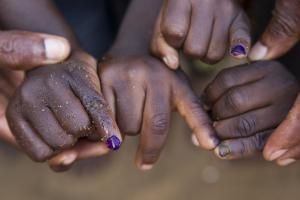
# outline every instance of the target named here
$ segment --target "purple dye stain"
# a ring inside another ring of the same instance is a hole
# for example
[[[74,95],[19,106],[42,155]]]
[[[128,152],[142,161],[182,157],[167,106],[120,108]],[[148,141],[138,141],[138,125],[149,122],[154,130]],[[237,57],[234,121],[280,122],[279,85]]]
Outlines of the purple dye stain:
[[[247,52],[246,53],[246,48],[244,46],[240,45],[237,45],[235,46],[231,49],[230,54],[235,57],[237,57],[237,58],[246,56]]]
[[[114,150],[118,150],[120,148],[121,144],[121,142],[119,138],[115,136],[113,136],[109,137],[106,141],[106,144],[108,148]]]

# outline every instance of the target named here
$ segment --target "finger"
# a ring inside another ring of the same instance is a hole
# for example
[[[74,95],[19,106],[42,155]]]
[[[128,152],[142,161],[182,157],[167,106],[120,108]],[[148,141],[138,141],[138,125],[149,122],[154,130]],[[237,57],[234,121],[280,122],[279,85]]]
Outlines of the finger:
[[[275,160],[282,156],[284,154],[289,150],[300,142],[300,136],[298,133],[300,129],[299,119],[300,111],[300,97],[299,95],[294,105],[285,119],[275,131],[271,136],[268,141],[264,150],[264,155],[265,159],[270,161]]]
[[[15,138],[11,132],[8,125],[7,121],[5,117],[1,117],[0,122],[0,140],[3,141],[4,141],[9,144],[15,147],[19,147],[18,146],[17,142]]]
[[[66,132],[60,125],[50,109],[46,107],[40,107],[42,108],[34,109],[30,109],[29,113],[26,115],[31,117],[25,117],[32,126],[36,132],[40,135],[43,140],[44,141],[55,150],[60,150],[69,148],[75,144],[76,140],[76,138]]]
[[[93,125],[95,126],[97,134],[102,138],[109,148],[116,150],[121,146],[122,137],[119,129],[115,121],[112,113],[108,105],[102,95],[98,92],[86,86],[82,85],[78,88],[75,86],[78,84],[74,84],[73,90],[76,96],[78,96],[82,104],[89,115],[91,119]]]
[[[190,22],[190,17],[191,7],[190,3],[185,1],[179,0],[173,0],[171,1],[167,1],[164,6],[163,10],[161,26],[161,30],[164,37],[168,44],[175,48],[180,48],[182,45],[185,39],[188,29]]]
[[[219,141],[213,128],[212,127],[212,123],[207,114],[203,108],[201,100],[197,97],[187,83],[186,84],[180,80],[177,79],[173,86],[172,91],[172,95],[174,104],[178,111],[185,120],[190,128],[191,128],[193,133],[196,135],[200,145],[202,148],[210,150],[215,148],[219,142]],[[177,84],[182,83],[184,84]]]
[[[283,166],[287,166],[295,162],[300,159],[300,147],[298,143],[297,145],[288,150],[288,151],[278,158],[277,159],[276,161],[278,165]]]
[[[255,45],[252,49],[249,58],[252,60],[269,60],[277,58],[283,55],[287,52],[299,41],[300,33],[300,12],[299,14],[300,5],[298,0],[277,0],[273,12],[273,17],[259,41]]]
[[[239,159],[249,157],[261,152],[263,149],[267,139],[272,132],[273,131],[266,131],[255,134],[254,136],[253,136],[246,138],[235,139],[223,141],[214,151],[217,156],[222,159],[229,160]]]
[[[17,141],[19,145],[26,153],[31,159],[37,162],[43,162],[50,158],[53,154],[53,150],[45,143],[43,141],[34,130],[20,115],[16,113],[12,113],[10,109],[8,112],[8,118],[9,126]]]
[[[250,83],[246,85],[241,86],[230,89],[224,94],[220,97],[212,107],[212,115],[215,120],[220,119],[224,119],[245,113],[245,112],[260,108],[271,105],[273,102],[274,96],[275,98],[281,89],[274,87],[274,82],[266,79],[262,79],[255,82]],[[274,88],[271,90],[270,88]]]
[[[192,58],[201,59],[205,58],[209,47],[209,44],[211,40],[211,36],[213,28],[213,23],[214,17],[209,7],[200,6],[195,6],[192,11],[191,22],[187,37],[184,46],[184,53]]]
[[[57,89],[53,90],[53,94],[50,95],[52,98],[48,106],[50,108],[59,124],[67,134],[71,135],[76,138],[90,136],[94,131],[88,115],[85,110],[78,98],[74,94],[70,88],[60,87]]]
[[[248,56],[249,50],[251,45],[250,24],[249,20],[247,16],[244,12],[240,12],[232,24],[230,30],[230,54],[235,58],[240,59],[245,58]]]
[[[48,161],[48,165],[49,165],[51,169],[57,172],[62,172],[67,170],[71,168],[74,163],[79,160],[92,158],[96,157],[100,157],[108,153],[109,151],[105,144],[97,142],[98,143],[92,142],[90,142],[86,140],[81,140],[72,148],[64,151]]]
[[[286,114],[287,110],[284,106],[274,105],[275,106],[270,106],[262,108],[231,118],[216,122],[214,124],[218,137],[222,139],[222,140],[227,139],[232,139],[251,136],[257,133],[268,129],[275,128],[284,118]]]
[[[207,87],[204,92],[206,100],[208,103],[213,104],[225,93],[230,89],[233,87],[237,87],[252,82],[254,82],[263,78],[266,74],[270,72],[270,68],[265,66],[267,66],[267,65],[261,62],[257,62],[250,65],[250,66],[247,64],[229,68],[222,70],[216,77]]]
[[[140,133],[143,116],[144,105],[145,97],[145,92],[143,88],[141,86],[137,85],[133,85],[129,83],[128,85],[118,85],[121,87],[116,87],[117,117],[117,122],[121,131],[123,134],[132,136],[136,135]]]
[[[26,70],[42,65],[49,64],[53,64],[62,61],[67,58],[70,53],[70,45],[67,40],[61,37],[44,34],[19,31],[0,31],[0,67],[4,67],[12,69],[17,69]]]
[[[152,168],[154,164],[158,159],[160,155],[166,141],[169,129],[170,123],[171,108],[170,105],[170,94],[166,88],[160,88],[158,91],[157,88],[148,88],[147,91],[144,112],[140,143],[137,153],[136,158],[136,163],[138,167],[142,170],[148,170]]]
[[[211,38],[208,46],[206,55],[203,59],[206,63],[214,64],[222,60],[225,55],[226,51],[228,47],[228,30],[230,25],[230,21],[225,19],[222,17],[217,17],[214,21],[211,34]]]
[[[103,83],[101,83],[101,87],[102,87],[101,89],[104,97],[109,106],[110,109],[115,120],[116,118],[116,102],[115,100],[114,89],[110,86]]]
[[[160,26],[161,24],[161,13],[160,15],[157,22],[156,21],[156,25],[153,38],[151,43],[151,47],[152,53],[162,59],[162,60],[169,68],[173,69],[177,69],[179,65],[179,55],[176,49],[175,49],[166,42],[161,32]]]

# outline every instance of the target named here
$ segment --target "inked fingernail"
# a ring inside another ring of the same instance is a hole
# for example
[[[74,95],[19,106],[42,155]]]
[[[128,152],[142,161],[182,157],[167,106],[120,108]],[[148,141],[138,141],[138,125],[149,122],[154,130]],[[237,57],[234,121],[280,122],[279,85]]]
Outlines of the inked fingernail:
[[[289,150],[285,149],[281,149],[283,150],[279,150],[274,152],[270,155],[270,159],[268,160],[272,161],[277,159],[287,152]]]
[[[220,157],[224,158],[230,154],[231,152],[231,150],[229,146],[225,144],[220,144],[218,148],[218,153]]]
[[[118,137],[113,135],[114,136],[112,136],[108,138],[107,137],[106,144],[108,148],[113,150],[117,150],[119,149],[121,145],[121,141]]]
[[[264,45],[259,42],[252,48],[252,49],[249,56],[250,60],[256,61],[265,59],[265,56],[266,58],[268,52],[268,48]]]
[[[230,51],[230,53],[233,57],[238,58],[243,58],[247,56],[247,52],[246,47],[242,46],[244,45],[238,44],[234,46],[233,46]]]
[[[287,159],[279,160],[277,161],[278,165],[283,166],[287,166],[295,162],[297,160],[291,158]]]

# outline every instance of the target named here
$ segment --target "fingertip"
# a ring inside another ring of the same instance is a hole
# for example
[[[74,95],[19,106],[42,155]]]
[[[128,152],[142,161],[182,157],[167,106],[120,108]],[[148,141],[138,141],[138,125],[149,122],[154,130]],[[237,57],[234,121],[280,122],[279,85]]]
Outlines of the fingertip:
[[[51,169],[56,172],[62,172],[67,170],[71,168],[71,167],[77,159],[78,155],[75,151],[67,151],[65,152],[64,152],[51,159],[48,163]]]
[[[163,56],[163,60],[166,65],[170,68],[176,70],[178,68],[179,64],[179,60],[177,56],[173,55],[168,55],[164,57]]]
[[[257,42],[253,47],[251,51],[250,50],[249,58],[251,61],[255,61],[264,60],[268,58],[266,57],[268,53],[268,47],[264,45],[260,42]]]
[[[71,51],[71,47],[67,39],[57,36],[45,36],[44,34],[43,39],[44,37],[43,43],[44,41],[45,55],[45,59],[44,64],[52,64],[63,61],[68,57]]]

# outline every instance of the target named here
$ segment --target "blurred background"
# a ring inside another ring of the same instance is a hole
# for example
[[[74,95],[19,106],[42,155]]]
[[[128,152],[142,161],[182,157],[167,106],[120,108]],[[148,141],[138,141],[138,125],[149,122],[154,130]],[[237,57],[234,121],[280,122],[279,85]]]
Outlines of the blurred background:
[[[134,159],[139,137],[128,138],[120,151],[111,154],[103,157],[78,163],[71,171],[61,174],[57,174],[51,171],[46,164],[38,164],[31,161],[24,155],[2,144],[0,152],[0,199],[7,200],[34,200],[38,199],[49,200],[97,200],[101,199],[118,200],[192,200],[196,199],[211,200],[242,200],[262,199],[266,200],[299,199],[300,195],[299,187],[300,183],[300,163],[284,168],[278,167],[274,164],[264,161],[260,155],[251,159],[236,161],[221,161],[210,152],[203,151],[193,146],[190,139],[191,133],[180,117],[174,113],[171,130],[166,147],[159,161],[151,172],[140,172],[134,165]],[[76,32],[84,48],[98,58],[102,56],[112,43],[127,5],[128,1],[122,0],[56,0],[58,5]],[[221,68],[236,65],[236,62],[228,58],[215,66],[208,66],[196,61],[186,61],[184,65],[188,68],[194,88],[199,93]],[[253,21],[253,27],[254,39],[258,35],[269,20],[274,0],[266,0],[264,1],[252,1],[247,7]],[[300,47],[297,47],[281,60],[298,76],[297,61]]]

